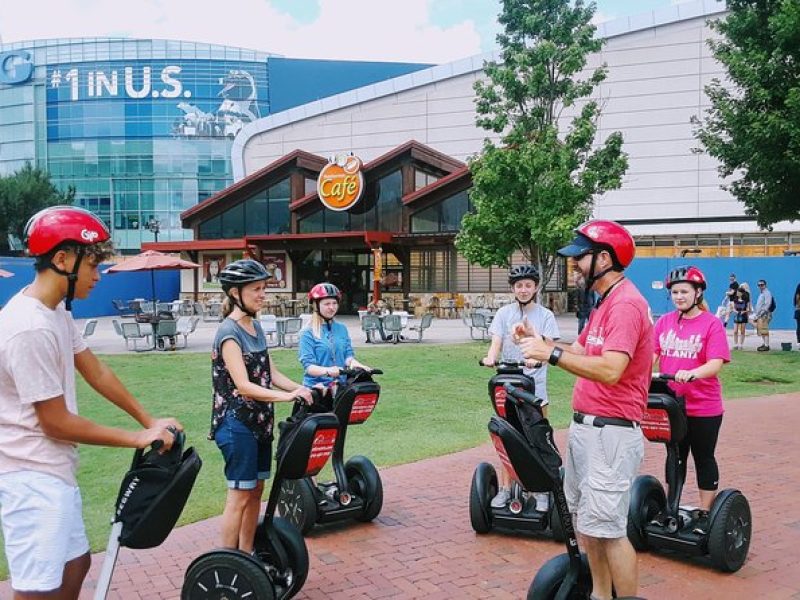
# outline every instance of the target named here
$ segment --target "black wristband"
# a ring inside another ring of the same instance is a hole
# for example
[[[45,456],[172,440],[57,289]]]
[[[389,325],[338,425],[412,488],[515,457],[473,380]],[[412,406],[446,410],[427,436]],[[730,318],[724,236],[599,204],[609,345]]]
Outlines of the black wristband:
[[[563,349],[557,346],[555,346],[552,351],[548,360],[549,364],[553,366],[556,366],[560,359],[563,353]]]

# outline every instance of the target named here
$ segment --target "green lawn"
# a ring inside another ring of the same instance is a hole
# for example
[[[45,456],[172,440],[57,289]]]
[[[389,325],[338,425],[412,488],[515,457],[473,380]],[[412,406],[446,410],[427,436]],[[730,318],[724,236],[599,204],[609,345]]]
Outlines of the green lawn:
[[[477,359],[483,356],[488,345],[475,343],[446,346],[408,345],[359,349],[359,359],[374,367],[383,369],[386,374],[377,378],[383,389],[377,410],[366,424],[348,431],[347,453],[364,453],[380,466],[399,464],[473,447],[487,441],[486,424],[492,412],[488,401],[486,383],[492,371],[477,367]],[[189,443],[197,447],[205,463],[181,520],[183,524],[221,513],[225,493],[221,456],[214,443],[206,441],[210,412],[210,357],[205,354],[162,353],[145,355],[117,355],[103,357],[154,415],[176,415],[186,428]],[[128,467],[133,451],[83,446],[80,452],[79,482],[83,492],[85,517],[93,551],[103,550],[109,531],[109,519],[122,475]],[[736,352],[732,363],[722,371],[726,399],[800,391],[800,353],[773,353]],[[131,427],[131,419],[100,398],[81,381],[78,392],[81,414],[105,424]],[[550,369],[551,420],[558,429],[567,425],[573,377],[558,369]],[[299,379],[300,371],[294,350],[277,350],[272,355],[283,372]],[[7,577],[4,556],[0,548],[0,578]],[[288,406],[280,406],[279,419],[287,414]]]

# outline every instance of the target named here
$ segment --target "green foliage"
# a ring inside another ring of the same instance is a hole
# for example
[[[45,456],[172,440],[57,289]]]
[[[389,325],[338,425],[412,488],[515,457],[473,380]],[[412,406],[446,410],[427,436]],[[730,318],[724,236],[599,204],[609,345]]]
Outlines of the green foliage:
[[[728,81],[724,85],[717,78],[704,88],[712,104],[702,120],[695,118],[696,134],[706,152],[720,161],[719,173],[722,177],[738,177],[723,187],[745,205],[746,214],[754,217],[763,229],[779,221],[800,219],[800,4],[795,0],[729,0],[727,5],[730,12],[724,19],[711,22],[711,27],[722,36],[709,42],[713,56],[726,67]]]
[[[606,75],[605,65],[591,70],[586,80],[577,77],[586,68],[588,55],[601,49],[602,41],[595,38],[593,24],[594,4],[585,5],[581,0],[504,0],[499,20],[505,31],[497,37],[502,50],[502,60],[485,64],[486,80],[475,82],[477,125],[499,136],[501,145],[486,139],[482,153],[469,162],[474,186],[469,195],[475,210],[464,218],[455,246],[468,261],[484,266],[507,265],[514,250],[520,250],[531,263],[538,264],[546,282],[555,264],[555,252],[572,234],[572,230],[590,215],[594,196],[619,187],[627,165],[620,132],[613,133],[602,143],[595,141],[600,105],[586,99]],[[561,112],[573,106],[575,115],[566,129],[559,128]]]
[[[49,173],[28,163],[14,174],[4,177],[0,177],[0,251],[8,249],[8,233],[22,240],[25,226],[29,218],[44,208],[55,205],[70,205],[74,202],[75,190],[71,185],[66,192],[61,192],[52,184]]]

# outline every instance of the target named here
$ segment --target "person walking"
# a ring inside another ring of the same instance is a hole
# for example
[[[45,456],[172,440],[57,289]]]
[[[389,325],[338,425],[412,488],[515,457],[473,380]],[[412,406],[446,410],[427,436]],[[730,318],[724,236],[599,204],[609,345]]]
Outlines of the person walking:
[[[730,307],[734,300],[739,286],[736,275],[735,273],[731,273],[729,277],[729,286],[726,292],[726,299],[724,303],[726,307],[726,311],[724,317],[724,326],[727,328],[730,315],[732,311]],[[734,330],[735,328],[735,321],[734,323]]]
[[[524,357],[558,366],[577,376],[572,401],[574,412],[565,460],[564,486],[570,511],[576,515],[576,530],[587,553],[593,581],[592,598],[610,600],[613,587],[617,596],[637,596],[638,571],[636,554],[626,535],[631,486],[641,463],[644,449],[640,423],[646,406],[653,358],[653,329],[646,300],[623,273],[635,257],[635,241],[624,227],[614,221],[594,220],[577,227],[574,241],[557,252],[562,256],[570,257],[586,281],[586,286],[601,295],[585,329],[572,345],[557,344],[544,339],[529,322],[514,327]]]
[[[746,334],[746,327],[749,321],[752,311],[752,307],[747,283],[743,283],[735,292],[732,307],[734,327],[733,337],[734,343],[734,349],[743,349],[744,342]]]
[[[525,320],[534,325],[537,331],[549,340],[559,340],[560,334],[554,314],[536,301],[539,289],[540,277],[538,270],[533,265],[518,265],[509,270],[508,277],[516,302],[507,304],[497,310],[488,331],[491,336],[491,343],[486,356],[482,361],[485,366],[492,367],[497,363],[499,356],[503,360],[525,362],[523,373],[534,381],[536,396],[544,400],[543,413],[547,417],[546,405],[548,401],[547,384],[547,366],[525,358],[512,338],[513,328],[516,323]],[[491,501],[491,507],[502,508],[511,500],[511,486],[512,478],[505,467],[501,467],[498,472],[499,478],[499,491]],[[536,511],[545,512],[549,509],[549,495],[545,493],[535,493]]]
[[[222,311],[223,317],[212,344],[212,380],[213,396],[210,439],[215,441],[223,456],[227,491],[221,522],[220,545],[249,553],[253,550],[265,480],[269,478],[271,469],[275,402],[291,402],[299,398],[310,404],[312,400],[311,391],[293,381],[277,369],[268,353],[266,337],[256,316],[265,304],[268,273],[260,262],[248,258],[227,264],[220,272],[218,278],[225,295]]]
[[[767,287],[767,280],[761,279],[757,284],[760,292],[754,310],[754,314],[757,333],[762,339],[762,345],[756,349],[762,352],[770,350],[769,333],[769,327],[772,316],[772,312],[774,309],[774,300],[772,294]]]
[[[723,417],[722,387],[718,375],[724,364],[730,362],[730,351],[725,330],[720,321],[708,312],[703,296],[707,286],[703,273],[694,266],[676,268],[668,274],[666,283],[676,310],[661,317],[655,325],[655,360],[662,372],[674,375],[675,381],[668,384],[677,396],[684,397],[687,417],[687,434],[679,446],[680,470],[685,480],[687,460],[690,450],[694,461],[700,500],[700,514],[693,532],[702,535],[708,533],[708,515],[716,496],[719,484],[719,471],[715,456],[715,450]]]
[[[70,312],[73,299],[86,299],[100,279],[98,266],[114,254],[108,227],[94,214],[74,206],[54,206],[36,213],[26,224],[24,238],[28,253],[34,257],[35,280],[12,297],[0,313],[0,516],[14,600],[35,599],[77,600],[91,562],[82,511],[82,501],[76,478],[79,444],[135,448],[144,448],[157,441],[163,442],[163,452],[170,448],[181,425],[175,418],[154,418],[132,395],[108,366],[99,360],[85,344]],[[76,370],[95,391],[132,417],[143,428],[135,431],[101,425],[78,414],[75,381]]]

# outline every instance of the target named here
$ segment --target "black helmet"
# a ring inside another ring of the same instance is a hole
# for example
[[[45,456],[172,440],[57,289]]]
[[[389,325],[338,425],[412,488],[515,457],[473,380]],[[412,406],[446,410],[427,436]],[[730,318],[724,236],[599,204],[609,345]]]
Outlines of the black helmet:
[[[509,270],[508,279],[510,285],[514,285],[518,281],[525,279],[530,279],[534,281],[538,284],[540,281],[540,276],[537,268],[532,265],[519,265],[513,267]]]
[[[227,293],[231,288],[243,286],[250,283],[268,279],[269,275],[264,266],[258,261],[251,259],[241,259],[233,262],[229,264],[219,273],[218,278],[221,284],[223,291]]]

